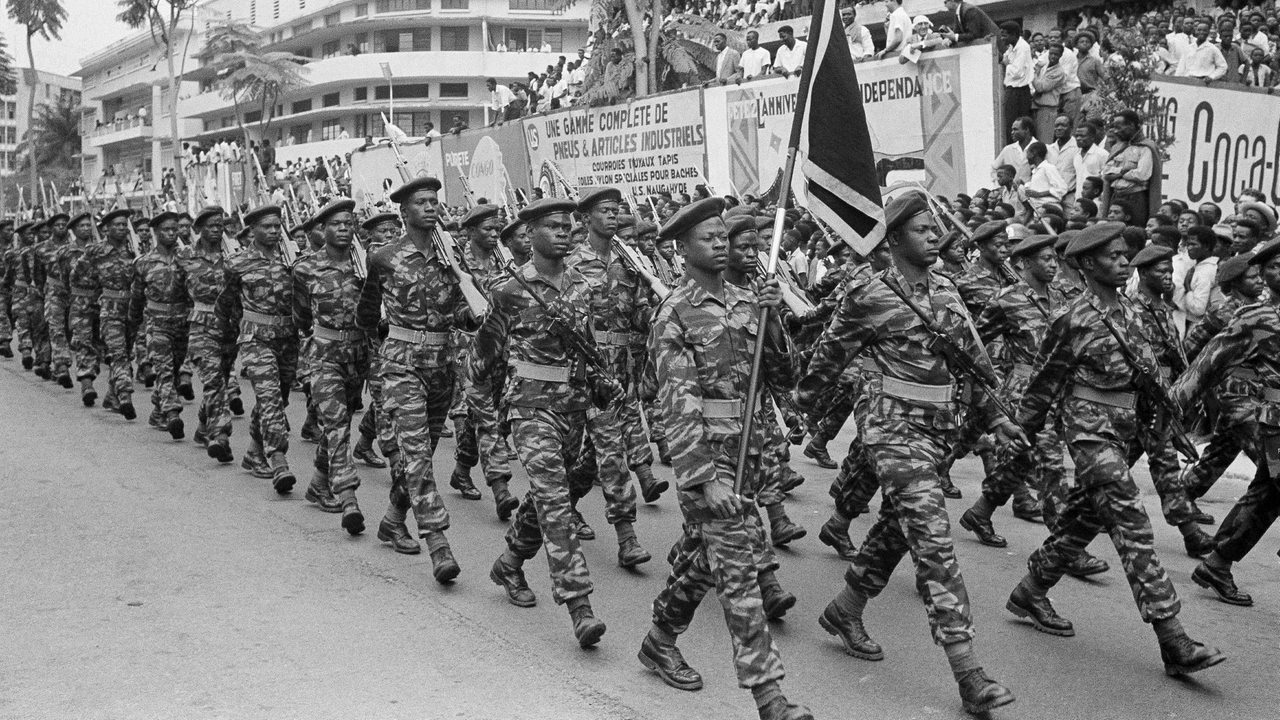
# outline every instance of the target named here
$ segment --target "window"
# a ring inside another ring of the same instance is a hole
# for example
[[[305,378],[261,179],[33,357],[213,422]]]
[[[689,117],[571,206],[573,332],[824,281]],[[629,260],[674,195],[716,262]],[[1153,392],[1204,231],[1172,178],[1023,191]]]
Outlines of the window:
[[[419,84],[397,84],[394,88],[394,94],[396,98],[411,98],[424,99],[430,97],[429,90],[429,85],[425,83]],[[375,100],[388,100],[391,93],[389,85],[379,85],[375,87]]]
[[[294,37],[308,32],[312,29],[312,24],[311,20],[306,22],[300,23],[293,26],[292,25],[291,32]]]
[[[360,3],[355,5],[355,17],[366,17],[368,14],[368,3]]]
[[[16,127],[10,126],[5,128],[5,141],[9,144],[16,144],[17,142]]]
[[[441,10],[465,10],[469,8],[469,0],[441,0]]]
[[[409,135],[420,137],[426,135],[426,123],[431,122],[430,112],[396,112],[392,121],[397,127]],[[367,116],[368,121],[366,127],[357,126],[358,130],[365,130],[358,135],[368,135],[381,136],[386,134],[381,115]]]
[[[335,92],[333,93],[325,94],[322,98],[322,107],[333,107],[340,104],[340,93]]]
[[[340,54],[340,42],[336,40],[335,40],[322,44],[321,55],[323,59],[334,57]]]
[[[512,52],[522,52],[527,48],[528,42],[528,34],[526,30],[522,28],[505,28],[505,44],[508,50]]]
[[[431,10],[431,0],[376,0],[375,6],[376,12],[380,14],[385,13],[414,11],[415,10]]]
[[[311,111],[312,107],[312,102],[309,98],[308,100],[298,101],[291,104],[291,113],[294,114]]]
[[[400,51],[400,32],[392,30],[385,30],[378,33],[376,42],[374,52],[386,52],[391,53]]]
[[[562,30],[558,29],[546,29],[543,33],[543,41],[551,46],[551,52],[558,53],[563,52],[563,37]]]
[[[325,27],[330,27],[338,25],[340,22],[340,12],[335,12],[324,15],[323,19],[323,23]]]
[[[469,95],[469,87],[467,83],[441,83],[439,94],[441,98],[458,99],[466,99]]]
[[[430,28],[418,28],[413,30],[411,36],[412,50],[420,52],[431,50],[431,33]]]
[[[322,126],[321,140],[334,140],[338,138],[342,131],[342,125],[340,120],[326,121]]]
[[[371,131],[372,121],[376,117],[380,123],[380,119],[378,116],[362,115],[354,117],[355,137],[368,137],[376,134]]]
[[[354,88],[354,101],[367,101],[368,97],[368,88],[364,86]]]
[[[465,26],[459,27],[440,27],[441,36],[440,47],[442,51],[469,51],[469,28]]]
[[[557,10],[557,0],[508,0],[510,10],[552,11]]]
[[[368,33],[357,33],[354,38],[354,44],[358,52],[365,53],[369,51],[369,47]]]
[[[301,57],[309,58],[313,58],[313,49],[310,47],[305,47],[296,50],[294,54]]]
[[[311,136],[311,125],[297,125],[290,128],[290,136],[295,144],[300,144],[310,142]]]
[[[244,123],[248,125],[260,122],[262,118],[262,113],[259,109],[254,111],[246,112],[244,116]]]

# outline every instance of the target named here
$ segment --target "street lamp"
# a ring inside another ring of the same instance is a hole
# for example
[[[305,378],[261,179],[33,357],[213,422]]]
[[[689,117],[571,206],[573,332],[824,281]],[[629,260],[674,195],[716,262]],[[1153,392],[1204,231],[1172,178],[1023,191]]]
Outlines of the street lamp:
[[[389,88],[389,113],[392,123],[395,124],[394,111],[394,94],[393,75],[389,62],[381,62],[380,67],[384,78],[387,80]]]

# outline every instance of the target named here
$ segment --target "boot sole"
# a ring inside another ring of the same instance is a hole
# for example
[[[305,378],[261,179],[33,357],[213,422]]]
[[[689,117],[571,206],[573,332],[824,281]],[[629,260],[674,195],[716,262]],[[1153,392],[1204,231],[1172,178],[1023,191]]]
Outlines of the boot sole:
[[[976,524],[968,520],[967,516],[961,515],[960,524],[962,528],[974,534],[981,544],[991,547],[1004,548],[1008,545],[1007,540],[1002,539],[1003,541],[998,543],[985,538],[978,532]]]
[[[1165,671],[1167,676],[1174,677],[1195,673],[1209,668],[1219,664],[1226,660],[1226,656],[1220,653],[1194,665],[1190,666],[1175,665],[1169,663],[1165,663]]]
[[[681,683],[673,678],[655,661],[651,659],[641,651],[638,655],[639,662],[646,668],[656,673],[665,684],[676,689],[686,691],[695,691],[700,690],[705,686],[701,680],[688,683]]]
[[[359,511],[352,513],[344,514],[341,520],[341,525],[349,534],[354,536],[363,533],[365,529],[365,523],[363,514]],[[343,512],[340,507],[339,512]]]
[[[644,555],[625,562],[620,559],[618,563],[619,567],[626,569],[632,569],[642,564],[649,562],[653,557],[647,552]]]
[[[826,619],[825,614],[819,616],[818,623],[824,630],[841,641],[842,647],[845,653],[851,656],[868,661],[880,661],[884,659],[884,654],[882,649],[879,653],[870,653],[854,649],[847,645],[838,629]]]
[[[1064,630],[1052,628],[1040,622],[1033,613],[1017,605],[1011,601],[1006,602],[1006,609],[1017,617],[1028,620],[1036,630],[1048,634],[1061,637],[1072,637],[1075,635],[1074,628]]]
[[[1085,578],[1108,572],[1111,568],[1103,566],[1105,567],[1099,567],[1085,571],[1063,571],[1068,575],[1075,578]]]
[[[515,606],[523,608],[529,608],[537,606],[536,599],[529,601],[518,600],[512,596],[505,583],[498,574],[491,569],[489,576],[493,583],[503,588],[506,593],[509,603]]]
[[[433,568],[433,576],[437,583],[442,584],[449,584],[460,575],[460,567],[455,561],[443,564],[437,568]]]
[[[1242,607],[1250,607],[1254,604],[1251,598],[1246,602],[1238,599],[1234,599],[1229,596],[1225,595],[1210,581],[1204,579],[1198,574],[1193,571],[1191,578],[1195,584],[1203,588],[1213,591],[1219,601],[1224,603]]]
[[[784,547],[793,541],[801,539],[807,535],[807,530],[803,528],[799,528],[795,531],[778,537],[773,537],[772,544],[776,547]]]
[[[402,547],[394,543],[395,537],[389,533],[385,533],[381,528],[376,534],[378,541],[391,543],[394,551],[401,554],[412,555],[416,555],[421,553],[421,545],[415,545],[412,549],[408,547]]]
[[[325,504],[321,496],[309,487],[304,496],[305,500],[317,506],[317,508],[326,513],[334,514],[342,512],[342,506],[337,504],[331,505]],[[344,520],[344,528],[345,526],[345,518]]]
[[[583,648],[589,648],[595,646],[606,632],[606,625],[602,622],[596,622],[581,635],[577,637],[578,644]]]
[[[286,495],[291,493],[292,489],[296,483],[296,478],[292,474],[273,479],[273,488],[279,495]]]
[[[660,480],[650,487],[648,491],[642,492],[642,498],[645,503],[651,503],[656,502],[665,491],[669,489],[669,482]]]
[[[772,608],[765,607],[766,618],[770,620],[780,620],[797,604],[797,600],[793,595],[775,604]]]
[[[1016,698],[1011,693],[996,698],[986,703],[980,705],[966,701],[962,701],[963,709],[970,714],[979,715],[986,713],[992,710],[1015,702]]]

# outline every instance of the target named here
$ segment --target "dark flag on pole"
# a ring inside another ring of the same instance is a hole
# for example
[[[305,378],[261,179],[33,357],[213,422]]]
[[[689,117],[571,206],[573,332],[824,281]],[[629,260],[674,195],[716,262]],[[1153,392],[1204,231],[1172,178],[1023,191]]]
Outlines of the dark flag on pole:
[[[791,142],[802,160],[801,171],[807,182],[808,210],[829,226],[854,250],[865,256],[885,237],[885,220],[877,173],[859,85],[841,21],[836,0],[815,0],[797,106],[800,111],[794,121]]]

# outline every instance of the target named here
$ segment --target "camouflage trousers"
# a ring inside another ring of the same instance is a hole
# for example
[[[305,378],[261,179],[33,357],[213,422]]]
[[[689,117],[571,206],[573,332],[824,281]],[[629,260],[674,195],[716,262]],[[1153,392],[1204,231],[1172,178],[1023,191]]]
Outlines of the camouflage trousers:
[[[358,428],[360,434],[371,442],[376,438],[384,456],[391,457],[398,455],[394,434],[383,404],[383,382],[376,363],[372,362],[365,379],[370,394],[370,403],[363,415]],[[369,354],[371,358],[377,357],[378,346],[376,342],[370,344]]]
[[[499,481],[509,482],[512,476],[508,448],[501,426],[482,421],[464,395],[462,401],[462,412],[451,413],[454,420],[456,444],[455,451],[455,462],[457,467],[469,470],[478,464],[482,466],[486,484],[490,486]],[[459,385],[464,386],[468,381],[464,379]]]
[[[108,382],[107,396],[114,398],[120,402],[131,401],[133,389],[133,345],[134,339],[128,326],[126,302],[117,300],[104,300],[100,305],[99,330],[102,345],[104,349],[103,360],[107,366]]]
[[[24,302],[22,321],[26,327],[29,339],[31,353],[37,366],[50,366],[52,361],[52,348],[50,342],[50,329],[45,317],[43,295],[30,289]]]
[[[635,383],[632,383],[618,409],[618,419],[622,433],[627,467],[632,469],[644,466],[652,466],[655,460],[642,414],[642,406],[636,391]]]
[[[13,321],[11,315],[12,311],[11,300],[11,292],[4,290],[0,290],[0,344],[8,345],[11,341],[13,336]]]
[[[841,464],[838,472],[829,489],[829,495],[834,499],[836,511],[845,518],[854,518],[869,511],[869,504],[880,488],[871,465],[870,455],[859,436],[850,443],[848,452]]]
[[[24,288],[15,288],[12,293],[10,302],[13,330],[17,340],[18,350],[23,357],[31,356],[33,346],[31,328],[28,315],[28,290]]]
[[[1058,520],[1058,525],[1041,547],[1029,557],[1028,566],[1031,577],[1047,588],[1056,584],[1072,559],[1080,554],[1098,534],[1104,531],[1109,533],[1119,555],[1142,619],[1147,622],[1174,617],[1180,611],[1180,603],[1171,581],[1155,554],[1153,531],[1138,490],[1129,471],[1129,452],[1116,443],[1098,440],[1076,440],[1067,445],[1075,466],[1076,484],[1068,490]]]
[[[432,458],[454,395],[455,375],[453,365],[417,368],[384,358],[380,360],[383,405],[392,428],[399,453],[390,458],[392,470],[391,504],[404,509],[412,507],[419,533],[440,532],[449,528],[450,517],[435,483]]]
[[[298,343],[296,337],[277,338],[250,336],[241,336],[238,350],[244,374],[252,385],[255,397],[255,404],[251,412],[249,431],[251,440],[261,446],[268,457],[276,453],[287,453],[289,445],[289,427],[285,411],[296,377],[298,362]]]
[[[872,469],[884,495],[879,514],[846,574],[846,584],[869,598],[877,596],[884,588],[901,558],[910,552],[915,565],[917,590],[925,605],[935,642],[944,645],[973,639],[974,632],[967,592],[954,551],[950,525],[937,469],[946,452],[945,444],[923,434],[916,434],[909,438],[910,444],[893,445],[877,444],[866,446]]]
[[[100,309],[94,299],[72,295],[68,321],[71,331],[71,348],[75,358],[75,375],[77,379],[95,380],[100,370],[100,364],[106,350],[101,342],[99,332],[99,319]]]
[[[51,291],[46,294],[44,301],[44,314],[48,328],[52,361],[56,376],[69,371],[72,361],[70,339],[69,308],[69,295],[65,292]]]
[[[1227,560],[1234,563],[1244,558],[1262,538],[1280,515],[1280,481],[1272,474],[1279,468],[1274,468],[1277,452],[1266,452],[1264,448],[1280,446],[1280,437],[1275,437],[1280,429],[1260,425],[1254,422],[1255,433],[1242,438],[1243,450],[1258,460],[1254,478],[1223,521],[1214,537],[1217,553]]]
[[[833,395],[834,399],[814,426],[814,437],[825,442],[835,438],[839,433],[853,412],[854,404],[858,391],[857,385],[841,379]]]
[[[665,429],[663,419],[655,401],[647,401],[643,403],[643,410],[649,425],[649,429],[650,439],[655,443],[660,443],[666,441]]]
[[[201,404],[198,411],[198,419],[210,440],[230,437],[232,429],[230,412],[227,405],[226,387],[231,364],[230,359],[231,352],[216,339],[211,326],[194,321],[190,326],[186,367],[192,369],[199,379],[201,386]]]
[[[760,473],[760,485],[756,495],[756,502],[763,506],[774,505],[783,502],[785,496],[782,487],[787,477],[790,455],[788,442],[777,421],[773,405],[767,394],[762,399],[760,411],[756,420],[764,435],[764,444],[762,454]]]
[[[569,472],[570,498],[575,508],[578,501],[587,495],[598,477],[606,502],[606,520],[610,526],[622,521],[634,522],[636,518],[636,492],[625,464],[625,443],[618,417],[618,404],[604,411],[592,407],[587,412],[583,446]]]
[[[1241,452],[1246,452],[1256,466],[1260,462],[1253,445],[1247,440],[1257,436],[1256,404],[1250,399],[1235,393],[1219,392],[1218,397],[1219,414],[1209,443],[1202,453],[1200,459],[1188,466],[1183,477],[1187,494],[1192,499],[1197,499],[1207,493]]]
[[[1161,501],[1162,513],[1168,525],[1176,527],[1193,520],[1193,512],[1188,494],[1181,477],[1178,456],[1170,440],[1154,437],[1153,433],[1140,432],[1137,439],[1130,442],[1127,457],[1131,468],[1145,452],[1148,459],[1148,465],[1153,484]]]
[[[680,505],[686,521],[681,546],[665,586],[653,602],[653,624],[675,635],[684,633],[707,592],[714,588],[721,604],[729,631],[739,685],[748,689],[785,676],[780,655],[769,630],[758,581],[758,573],[765,562],[761,555],[764,542],[761,522],[753,504],[745,502],[743,515],[728,520],[710,519],[701,490],[679,492]],[[736,458],[721,448],[709,459],[716,466],[717,482],[732,484]],[[759,458],[752,456],[753,476],[759,465]]]
[[[311,399],[315,406],[322,434],[316,449],[315,467],[328,475],[332,491],[335,495],[358,489],[360,482],[355,469],[350,447],[351,423],[354,410],[361,397],[364,379],[368,373],[369,357],[362,343],[359,351],[346,355],[347,361],[328,359],[315,355],[309,360],[311,391]],[[331,343],[335,342],[322,340],[316,342]]]
[[[1002,507],[1023,488],[1030,487],[1036,490],[1042,499],[1044,522],[1052,531],[1061,503],[1061,490],[1065,485],[1065,445],[1054,428],[1051,419],[1035,438],[1033,446],[1008,459],[984,477],[981,488],[982,495],[995,507]]]
[[[147,330],[146,335],[147,357],[157,375],[150,400],[154,408],[164,415],[181,413],[183,402],[177,391],[178,374],[186,359],[188,348],[189,323],[184,315],[173,317],[149,316],[146,320]]]
[[[518,408],[511,408],[510,419],[513,440],[520,460],[529,477],[530,489],[523,498],[506,533],[506,544],[513,554],[526,560],[534,558],[540,548],[545,548],[556,604],[563,604],[572,599],[589,595],[593,589],[585,558],[578,539],[571,529],[571,502],[567,476],[573,459],[583,446],[583,435],[586,424],[585,412],[559,413],[540,408]]]

